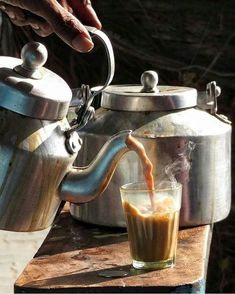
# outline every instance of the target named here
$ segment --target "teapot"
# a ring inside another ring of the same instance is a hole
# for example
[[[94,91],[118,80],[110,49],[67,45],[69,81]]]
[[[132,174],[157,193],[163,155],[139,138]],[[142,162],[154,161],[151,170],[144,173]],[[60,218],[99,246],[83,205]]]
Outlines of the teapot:
[[[94,160],[85,168],[80,168],[73,166],[75,160],[83,142],[76,131],[76,127],[71,127],[66,117],[72,96],[72,91],[63,79],[43,66],[47,59],[47,51],[45,46],[37,42],[30,42],[24,46],[21,52],[21,59],[10,57],[0,57],[0,160],[1,164],[0,171],[0,229],[15,231],[33,231],[45,229],[52,224],[62,201],[69,201],[75,203],[84,203],[90,201],[102,193],[108,184],[116,166],[122,155],[128,151],[126,140],[132,131],[125,130],[115,135],[107,142]],[[110,64],[113,64],[113,57],[111,45],[105,34],[93,28],[89,28],[89,31],[103,39],[109,51]],[[113,65],[109,73],[107,81],[104,87],[112,80],[113,72]],[[99,88],[96,93],[103,89]]]
[[[76,164],[85,165],[96,153],[95,146],[101,146],[116,132],[129,128],[133,130],[133,134],[144,146],[147,154],[153,164],[154,176],[158,183],[165,179],[180,182],[182,186],[182,203],[180,215],[180,227],[187,227],[213,223],[225,219],[230,212],[231,201],[231,124],[225,116],[218,114],[217,99],[220,94],[220,90],[215,81],[209,82],[204,91],[199,92],[194,88],[182,86],[158,85],[158,74],[151,70],[143,73],[140,78],[140,84],[134,85],[110,85],[102,92],[101,107],[96,112],[95,117],[88,122],[85,127],[79,130],[79,134],[83,139],[85,148],[81,147],[80,156],[76,160]],[[78,220],[94,224],[125,228],[126,224],[120,198],[113,195],[118,195],[120,185],[142,180],[142,168],[134,153],[129,152],[122,157],[109,185],[100,198],[81,206],[72,204],[70,210],[73,217]]]

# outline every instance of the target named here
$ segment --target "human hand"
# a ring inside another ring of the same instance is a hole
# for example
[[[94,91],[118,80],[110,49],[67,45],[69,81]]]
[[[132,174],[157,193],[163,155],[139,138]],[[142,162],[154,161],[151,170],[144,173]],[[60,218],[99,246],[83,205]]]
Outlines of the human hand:
[[[43,37],[50,35],[54,32],[66,43],[74,49],[80,52],[87,52],[93,48],[93,43],[88,32],[82,23],[101,29],[101,24],[94,11],[89,0],[4,0],[0,2],[0,9],[6,13],[14,24],[18,26],[24,26],[29,25],[39,35]]]

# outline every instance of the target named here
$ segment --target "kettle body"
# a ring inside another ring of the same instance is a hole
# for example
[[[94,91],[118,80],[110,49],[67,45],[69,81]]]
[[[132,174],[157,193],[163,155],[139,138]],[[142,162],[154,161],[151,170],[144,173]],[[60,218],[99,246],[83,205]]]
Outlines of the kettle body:
[[[52,122],[52,121],[37,119],[24,116],[5,109],[0,109],[0,160],[1,164],[0,173],[0,228],[5,228],[12,231],[34,231],[43,229],[48,227],[53,221],[61,202],[61,198],[59,194],[58,188],[64,177],[71,169],[77,153],[69,154],[64,143],[65,142],[64,131],[70,127],[66,119]]]
[[[80,168],[73,165],[82,144],[81,140],[76,131],[79,121],[71,126],[66,118],[72,96],[72,91],[63,79],[43,66],[47,58],[47,50],[43,45],[37,42],[31,42],[24,46],[21,53],[22,60],[11,57],[0,57],[0,229],[15,231],[34,231],[44,229],[51,225],[62,201],[69,201],[73,203],[84,203],[92,200],[103,192],[107,186],[120,159],[129,149],[128,142],[131,131],[127,130],[112,136],[89,166]],[[111,74],[107,83],[112,79]],[[96,29],[91,29],[94,34]],[[102,35],[100,30],[97,34]],[[86,115],[86,108],[83,114]]]
[[[97,112],[96,117],[79,133],[84,141],[80,157],[76,159],[77,163],[85,165],[95,154],[99,148],[109,137],[112,133],[128,127],[134,130],[133,134],[142,142],[148,155],[154,166],[154,175],[156,182],[167,179],[180,182],[183,188],[182,203],[180,217],[180,226],[185,227],[213,223],[226,218],[230,210],[231,202],[231,125],[217,115],[213,115],[195,105],[191,107],[187,107],[178,109],[149,111],[130,111],[100,108]],[[122,158],[110,184],[104,193],[102,200],[98,199],[83,206],[71,205],[71,213],[74,218],[87,222],[96,224],[125,227],[125,219],[123,215],[119,193],[120,186],[127,183],[143,180],[142,168],[134,153],[129,152]],[[109,210],[105,209],[108,205]]]

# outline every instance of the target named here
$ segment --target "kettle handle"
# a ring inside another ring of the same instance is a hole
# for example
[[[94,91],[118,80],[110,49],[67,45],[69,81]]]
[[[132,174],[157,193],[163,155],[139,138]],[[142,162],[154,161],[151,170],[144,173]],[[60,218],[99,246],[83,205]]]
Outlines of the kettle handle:
[[[93,117],[94,113],[94,109],[91,105],[95,96],[101,93],[111,82],[113,78],[115,70],[115,62],[113,48],[111,43],[107,35],[103,32],[93,27],[89,26],[85,26],[88,31],[93,35],[97,37],[102,43],[104,45],[107,56],[108,62],[108,75],[105,82],[103,86],[98,86],[91,88],[87,85],[82,85],[80,89],[75,89],[72,91],[76,90],[76,94],[73,96],[79,99],[77,100],[83,101],[83,104],[80,104],[75,112],[77,113],[77,118],[72,124],[72,128],[67,132],[70,133],[76,128],[80,128],[84,127],[87,122]]]
[[[104,46],[107,54],[108,64],[108,75],[106,81],[103,86],[98,86],[91,88],[91,89],[93,93],[92,95],[93,97],[102,92],[111,82],[113,78],[115,70],[115,62],[113,48],[111,43],[107,35],[103,32],[102,31],[90,26],[85,26],[89,33],[96,36],[102,43]]]

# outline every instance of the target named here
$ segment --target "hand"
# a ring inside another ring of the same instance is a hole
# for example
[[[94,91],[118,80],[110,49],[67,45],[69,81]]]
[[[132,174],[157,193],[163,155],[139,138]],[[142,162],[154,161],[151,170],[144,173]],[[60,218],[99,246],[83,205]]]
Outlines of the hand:
[[[80,52],[87,52],[93,48],[93,43],[88,32],[82,23],[93,26],[99,29],[101,28],[101,24],[97,17],[95,12],[93,9],[89,0],[4,0],[0,2],[0,9],[6,13],[14,24],[20,26],[30,25],[37,34],[44,37],[49,35],[54,32],[65,42],[74,49]]]

